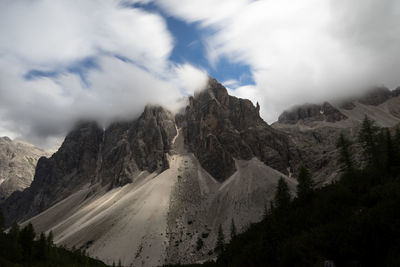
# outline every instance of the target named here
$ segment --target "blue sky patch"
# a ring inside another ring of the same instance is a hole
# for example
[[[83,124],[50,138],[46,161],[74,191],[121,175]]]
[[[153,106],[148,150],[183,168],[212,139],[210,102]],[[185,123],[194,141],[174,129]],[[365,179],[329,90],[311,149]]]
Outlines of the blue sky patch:
[[[206,70],[208,74],[221,82],[232,80],[236,81],[235,85],[230,87],[233,89],[238,86],[255,84],[250,66],[243,63],[231,62],[227,57],[220,57],[213,67],[207,59],[207,50],[204,41],[207,37],[215,33],[214,29],[201,27],[198,22],[190,23],[171,16],[166,13],[154,3],[143,4],[137,3],[136,4],[122,3],[123,7],[128,8],[139,8],[149,12],[161,15],[165,20],[169,31],[172,35],[174,39],[174,46],[169,58],[171,62],[179,64],[188,63],[199,68]],[[92,69],[100,69],[95,57],[88,57],[69,66],[53,70],[47,71],[36,69],[29,70],[23,77],[27,80],[31,80],[43,77],[56,77],[61,74],[67,72],[77,74],[88,88],[90,85],[87,79],[88,71]],[[115,57],[122,61],[137,65],[139,67],[144,68],[130,59],[117,55],[109,55]]]
[[[250,66],[243,63],[233,63],[225,57],[220,58],[213,68],[207,58],[207,51],[204,42],[206,37],[215,33],[214,29],[200,27],[199,23],[189,23],[166,14],[163,10],[153,3],[141,4],[140,2],[135,4],[127,5],[123,5],[132,8],[140,8],[148,12],[160,14],[165,19],[167,26],[174,39],[174,46],[169,59],[173,62],[180,64],[185,63],[189,63],[197,67],[205,69],[208,73],[211,76],[222,82],[229,80],[236,80],[238,86],[255,84],[252,74]]]
[[[83,83],[89,88],[90,85],[87,79],[87,74],[89,70],[94,69],[100,69],[100,67],[97,63],[95,57],[90,57],[85,59],[84,59],[72,64],[69,66],[49,71],[40,70],[36,69],[29,70],[24,76],[24,80],[33,80],[39,78],[46,77],[51,78],[55,78],[61,74],[67,72],[71,73],[76,74],[80,77]]]

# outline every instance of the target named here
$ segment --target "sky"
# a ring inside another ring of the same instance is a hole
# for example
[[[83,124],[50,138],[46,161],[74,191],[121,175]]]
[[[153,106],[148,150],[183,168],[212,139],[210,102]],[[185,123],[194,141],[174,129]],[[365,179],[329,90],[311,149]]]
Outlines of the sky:
[[[204,87],[208,74],[225,85],[231,94],[260,103],[262,117],[269,123],[274,122],[282,111],[298,104],[319,102],[357,94],[371,87],[384,85],[391,89],[400,86],[400,1],[390,0],[157,0],[1,0],[0,5],[0,136],[19,138],[45,148],[55,148],[77,120],[94,119],[105,127],[114,120],[137,118],[146,104],[160,104],[174,111],[185,105],[185,97]]]

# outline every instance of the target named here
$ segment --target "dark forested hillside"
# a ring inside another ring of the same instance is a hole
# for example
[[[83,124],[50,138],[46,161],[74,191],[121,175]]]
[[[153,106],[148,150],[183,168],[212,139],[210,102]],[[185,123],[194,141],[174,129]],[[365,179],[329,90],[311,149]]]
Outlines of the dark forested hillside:
[[[247,231],[234,237],[230,243],[225,246],[215,263],[206,263],[206,265],[215,266],[400,266],[400,130],[378,128],[373,121],[365,117],[357,140],[347,140],[344,136],[340,136],[337,145],[339,152],[338,160],[342,167],[342,176],[340,180],[322,188],[314,189],[309,174],[305,168],[300,169],[297,197],[292,200],[282,179],[278,185],[276,196],[261,222],[251,225]],[[356,143],[362,150],[362,162],[356,162],[352,157]]]
[[[58,247],[53,244],[53,239],[51,231],[47,236],[42,233],[37,237],[32,224],[29,224],[22,229],[19,228],[18,224],[14,223],[7,233],[0,233],[0,267],[27,266],[85,266],[89,267],[106,266],[103,262],[91,258],[86,255],[84,251],[80,250],[68,250],[63,247]],[[1,224],[4,220],[1,216]]]

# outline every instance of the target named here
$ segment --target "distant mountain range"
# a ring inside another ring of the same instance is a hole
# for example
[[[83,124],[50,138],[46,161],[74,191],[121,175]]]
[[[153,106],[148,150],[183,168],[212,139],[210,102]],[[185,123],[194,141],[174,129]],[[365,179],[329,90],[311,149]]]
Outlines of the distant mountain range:
[[[21,141],[14,141],[7,137],[0,137],[0,199],[5,199],[15,191],[23,191],[25,188],[29,187],[33,179],[36,165],[39,158],[43,156],[49,156],[50,153],[35,146]]]
[[[259,116],[259,105],[254,106],[251,101],[230,96],[225,88],[215,80],[210,78],[206,89],[189,98],[187,107],[177,114],[156,106],[147,106],[139,117],[130,121],[116,122],[104,130],[93,122],[80,123],[68,134],[59,150],[49,158],[42,158],[38,161],[33,183],[22,192],[15,192],[0,205],[8,223],[16,221],[24,224],[32,222],[37,232],[53,230],[55,243],[87,250],[90,255],[110,264],[119,260],[125,265],[135,265],[154,266],[169,263],[191,263],[217,257],[213,252],[220,224],[228,236],[229,227],[233,222],[241,233],[252,222],[259,221],[274,195],[279,177],[284,177],[293,193],[297,183],[296,178],[301,165],[307,166],[319,186],[338,178],[339,167],[336,161],[336,141],[341,131],[350,136],[355,135],[362,119],[367,115],[381,126],[392,127],[400,123],[400,89],[390,91],[384,88],[378,88],[358,99],[347,100],[339,104],[303,105],[284,112],[276,123],[269,125]],[[197,244],[201,238],[203,244],[200,248]]]

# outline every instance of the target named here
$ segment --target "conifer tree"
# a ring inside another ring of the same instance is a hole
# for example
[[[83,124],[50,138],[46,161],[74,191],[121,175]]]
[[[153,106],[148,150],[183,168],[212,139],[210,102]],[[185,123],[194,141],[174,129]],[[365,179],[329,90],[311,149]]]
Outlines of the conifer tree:
[[[230,235],[232,241],[235,236],[236,238],[237,232],[236,225],[235,225],[233,217],[231,221],[231,224]]]
[[[17,262],[18,261],[20,260],[21,256],[21,249],[19,243],[20,230],[19,226],[15,221],[12,225],[10,230],[9,233],[11,240],[11,259]]]
[[[391,170],[394,166],[395,167],[397,159],[396,158],[397,155],[396,154],[395,145],[392,139],[391,133],[390,133],[389,129],[384,129],[384,148],[385,156],[384,154],[385,166],[387,170],[387,171],[391,172]]]
[[[53,233],[54,232],[50,231],[47,237],[47,245],[50,247],[54,246],[53,245],[53,240],[54,238]]]
[[[311,195],[313,191],[313,188],[314,184],[310,174],[308,170],[302,165],[300,168],[298,180],[297,191],[297,197],[302,200],[308,199]]]
[[[222,253],[224,251],[225,245],[225,239],[222,227],[222,226],[220,223],[218,230],[217,240],[216,242],[215,251],[218,255]]]
[[[278,209],[285,209],[289,206],[291,199],[288,186],[284,179],[281,176],[278,182],[277,189],[275,195],[274,201],[275,203],[275,207]]]
[[[345,137],[343,133],[341,133],[337,142],[336,146],[339,150],[339,157],[338,161],[341,166],[341,170],[344,172],[351,173],[354,169],[354,162],[351,153],[350,148],[352,143]]]
[[[363,149],[363,154],[366,161],[369,166],[378,167],[378,169],[380,164],[379,153],[378,139],[379,131],[379,127],[376,126],[374,122],[367,117],[366,115],[362,123],[361,128],[359,132],[358,139]]]
[[[22,250],[22,254],[26,260],[30,260],[32,258],[33,250],[34,239],[36,235],[33,227],[32,223],[30,223],[22,229],[19,236],[19,242],[21,245]]]
[[[4,226],[4,222],[5,222],[3,213],[1,211],[0,213],[0,230],[2,233]]]
[[[47,257],[47,251],[48,247],[47,246],[47,242],[45,234],[42,232],[40,235],[39,239],[37,243],[37,246],[36,257],[41,260],[45,260]]]
[[[396,129],[395,134],[395,141],[398,148],[400,148],[400,127],[399,125]]]

